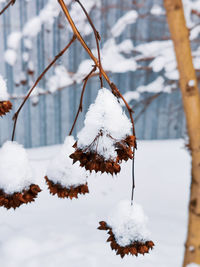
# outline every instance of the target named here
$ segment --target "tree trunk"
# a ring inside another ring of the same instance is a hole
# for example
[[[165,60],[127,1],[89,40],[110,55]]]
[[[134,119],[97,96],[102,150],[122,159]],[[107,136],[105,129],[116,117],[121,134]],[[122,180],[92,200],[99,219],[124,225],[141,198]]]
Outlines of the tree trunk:
[[[171,35],[174,45],[180,78],[180,84],[184,109],[185,113],[189,138],[189,146],[192,158],[192,177],[189,210],[189,220],[187,241],[185,247],[184,267],[191,263],[200,264],[200,98],[195,70],[193,64],[190,44],[189,39],[189,32],[186,26],[183,7],[181,0],[164,0],[167,18]]]

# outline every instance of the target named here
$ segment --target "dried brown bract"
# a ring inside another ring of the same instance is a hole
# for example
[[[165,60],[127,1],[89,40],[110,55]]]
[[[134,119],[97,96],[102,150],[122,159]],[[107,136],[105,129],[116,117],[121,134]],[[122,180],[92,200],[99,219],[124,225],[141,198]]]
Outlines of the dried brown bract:
[[[100,226],[97,228],[100,230],[108,230],[109,237],[107,240],[107,242],[111,242],[110,245],[112,250],[115,250],[117,255],[120,255],[122,259],[125,255],[129,255],[129,254],[133,255],[138,256],[138,254],[142,254],[143,255],[150,252],[148,251],[151,249],[153,249],[154,245],[155,244],[151,241],[142,242],[140,241],[135,241],[131,244],[127,246],[123,247],[118,244],[115,239],[115,237],[112,231],[112,228],[108,226],[106,222],[104,221],[99,222]]]
[[[12,108],[12,103],[9,101],[0,101],[0,116],[6,115],[6,113],[10,112],[10,111]]]
[[[34,184],[32,184],[28,190],[25,190],[25,189],[21,192],[17,192],[12,194],[8,194],[3,191],[5,190],[0,189],[0,206],[2,206],[8,209],[13,208],[15,209],[23,204],[26,204],[34,201],[38,194],[41,190],[39,186]]]
[[[71,186],[68,188],[62,186],[61,184],[57,183],[56,184],[53,182],[49,180],[47,176],[45,176],[45,179],[49,189],[49,190],[52,195],[58,194],[56,195],[60,198],[68,198],[72,199],[74,198],[78,198],[78,194],[81,194],[86,195],[84,194],[89,193],[89,189],[88,188],[87,183],[83,185],[80,185],[76,187],[75,186]]]
[[[78,161],[80,162],[80,166],[83,167],[91,172],[92,172],[93,169],[96,173],[97,172],[115,174],[119,173],[121,169],[120,164],[123,160],[128,161],[126,160],[131,159],[133,158],[133,154],[132,147],[136,147],[136,141],[135,136],[128,136],[123,140],[114,142],[115,151],[117,152],[117,157],[114,159],[106,159],[101,155],[98,154],[95,150],[90,147],[93,147],[98,146],[98,139],[103,134],[101,133],[95,138],[94,142],[87,147],[83,149],[77,147],[77,143],[74,144],[74,148],[76,149],[74,153],[70,155],[70,158],[72,158],[74,163]],[[107,135],[107,137],[113,139],[112,137]]]

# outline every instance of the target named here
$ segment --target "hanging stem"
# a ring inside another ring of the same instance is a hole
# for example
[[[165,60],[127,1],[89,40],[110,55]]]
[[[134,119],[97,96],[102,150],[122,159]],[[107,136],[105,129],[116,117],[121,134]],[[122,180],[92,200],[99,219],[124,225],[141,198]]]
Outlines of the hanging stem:
[[[134,165],[135,161],[133,156],[132,163],[132,185],[131,200],[131,205],[133,205],[134,192],[135,186],[135,166]],[[134,149],[133,152],[134,154]]]
[[[5,12],[7,8],[9,8],[10,5],[14,5],[16,0],[12,0],[9,2],[8,3],[0,12],[0,16],[1,15]]]
[[[66,47],[58,54],[57,54],[53,60],[40,75],[37,79],[33,86],[32,87],[29,91],[27,95],[24,99],[22,103],[16,112],[13,117],[14,123],[12,135],[12,141],[14,140],[16,127],[18,117],[21,110],[28,99],[35,88],[39,82],[43,77],[46,73],[53,65],[66,51],[71,45],[74,41],[75,41],[76,37],[74,34],[72,38]]]
[[[83,98],[86,86],[88,81],[93,73],[94,72],[96,71],[96,66],[94,66],[94,67],[89,74],[85,77],[83,81],[84,81],[84,82],[81,95],[79,107],[77,113],[73,124],[71,129],[69,133],[69,136],[73,134],[72,133],[74,129],[76,123],[79,115],[82,110],[83,102]]]
[[[100,61],[98,61],[96,57],[93,54],[85,42],[83,38],[76,27],[69,13],[68,9],[63,0],[58,0],[59,3],[71,27],[75,35],[92,60],[93,60],[95,64],[99,69],[100,72],[103,76],[109,85],[112,91],[115,96],[122,99],[129,113],[130,119],[131,119],[133,135],[135,136],[135,129],[134,122],[132,114],[133,114],[133,110],[132,110],[115,84],[111,82],[109,78],[104,70],[102,66],[100,66]],[[131,201],[131,205],[133,202],[134,190],[135,186],[134,169],[134,160],[133,161],[132,177],[133,179],[132,192]],[[86,15],[91,26],[93,27],[93,23],[91,23],[91,19],[90,17]],[[94,32],[96,31],[95,27],[93,28]],[[135,151],[135,147],[133,150],[133,154]],[[137,148],[137,144],[135,144],[136,149]],[[84,13],[87,14],[87,13],[88,12]]]
[[[88,54],[95,64],[101,72],[103,76],[109,85],[115,95],[115,96],[120,97],[123,101],[129,113],[131,120],[133,129],[133,133],[135,136],[135,130],[133,117],[132,115],[133,111],[128,104],[121,93],[120,92],[115,84],[111,82],[109,78],[103,68],[102,66],[100,70],[100,66],[98,61],[96,57],[93,54],[90,49],[85,42],[75,25],[69,13],[68,9],[63,0],[58,0],[59,3],[75,35]]]
[[[101,86],[102,89],[103,87],[102,70],[101,57],[100,50],[99,41],[101,41],[101,38],[99,33],[96,29],[88,13],[82,4],[79,0],[75,0],[81,7],[87,18],[93,30],[95,36],[97,48],[98,55],[99,67],[99,75]]]

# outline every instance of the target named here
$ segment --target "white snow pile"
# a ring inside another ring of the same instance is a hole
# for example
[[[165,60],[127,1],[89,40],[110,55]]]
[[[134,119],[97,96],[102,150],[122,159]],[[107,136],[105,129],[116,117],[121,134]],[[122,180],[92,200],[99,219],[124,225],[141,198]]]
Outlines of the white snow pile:
[[[48,79],[47,83],[47,87],[48,87],[50,92],[53,93],[59,89],[60,88],[66,87],[70,85],[74,82],[70,76],[68,71],[67,70],[63,65],[58,65],[60,66],[56,66],[54,71],[54,75],[53,75]]]
[[[164,9],[159,5],[158,4],[154,4],[151,9],[150,12],[152,15],[159,16],[166,14],[165,13]]]
[[[133,100],[139,100],[141,94],[145,92],[152,93],[162,93],[160,92],[167,93],[171,93],[172,91],[172,86],[166,85],[165,86],[165,81],[163,77],[159,76],[155,79],[155,80],[150,83],[146,85],[142,85],[138,87],[135,91],[129,91],[127,92],[123,95],[128,104],[129,103]],[[124,105],[124,104],[121,100],[120,102],[123,107]]]
[[[129,103],[133,100],[139,100],[140,96],[140,93],[136,91],[130,91],[126,92],[123,96],[124,98],[127,102],[128,103]],[[120,102],[122,106],[125,106],[124,102],[121,100]]]
[[[129,24],[131,24],[135,23],[138,17],[138,15],[137,11],[133,10],[129,11],[118,20],[111,30],[112,35],[115,37],[117,37],[121,35],[121,34]]]
[[[105,42],[101,51],[102,67],[103,65],[104,70],[108,72],[109,71],[115,73],[124,73],[130,71],[135,71],[137,68],[137,64],[134,58],[132,57],[126,58],[122,53],[128,54],[132,51],[134,50],[133,44],[132,43],[130,39],[127,39],[118,44],[116,42],[114,38],[110,38]],[[73,80],[77,82],[81,82],[86,75],[90,72],[94,63],[91,59],[86,59],[81,62],[76,72],[73,76]],[[94,48],[92,51],[95,56],[97,52]]]
[[[12,66],[16,63],[17,57],[17,49],[19,45],[21,38],[25,38],[29,41],[25,41],[30,43],[29,47],[33,45],[32,44],[31,38],[32,38],[38,35],[42,28],[42,25],[47,24],[52,25],[54,21],[54,19],[58,16],[60,11],[60,7],[57,1],[53,0],[49,0],[42,10],[41,9],[38,15],[33,17],[27,21],[22,30],[22,32],[13,32],[9,35],[7,40],[8,44],[8,49],[5,51],[4,58],[7,63]],[[69,1],[66,2],[69,3]]]
[[[106,88],[103,88],[99,90],[96,100],[94,104],[91,104],[85,118],[84,125],[83,129],[78,133],[78,147],[83,148],[93,143],[94,144],[91,148],[91,150],[95,151],[106,159],[113,159],[117,156],[114,145],[116,141],[123,140],[126,136],[131,134],[131,129],[132,125],[122,108],[118,102],[116,97]],[[102,134],[98,139],[97,143],[93,142],[100,132],[101,130]]]
[[[87,174],[85,170],[83,168],[79,167],[79,163],[77,162],[73,165],[73,160],[69,157],[75,150],[72,146],[74,145],[75,141],[74,137],[72,136],[67,136],[59,154],[51,161],[48,167],[46,175],[47,175],[48,179],[55,183],[59,183],[60,184],[64,187],[68,188],[72,186],[76,187],[77,186],[86,184]]]
[[[7,101],[9,97],[9,95],[7,91],[7,87],[6,82],[0,74],[0,101]]]
[[[21,32],[16,31],[12,32],[8,37],[7,42],[8,47],[12,49],[17,49],[20,43],[21,38],[22,36]]]
[[[135,50],[141,53],[141,55],[136,57],[136,59],[140,60],[142,58],[154,58],[150,64],[149,65],[152,69],[155,72],[159,72],[163,70],[165,71],[164,74],[166,78],[173,80],[178,80],[179,78],[179,74],[177,69],[177,65],[174,51],[173,44],[171,40],[167,41],[153,41],[149,43],[147,43],[141,44],[135,47]]]
[[[11,66],[15,66],[14,65],[16,62],[17,58],[17,54],[15,50],[11,49],[7,49],[4,54],[4,58],[5,62]]]
[[[124,73],[128,71],[135,71],[137,68],[137,64],[134,58],[133,57],[127,58],[120,53],[125,51],[124,50],[124,43],[119,44],[117,46],[115,39],[111,38],[104,44],[101,55],[102,59],[102,63],[103,67],[106,71],[110,71],[116,73]],[[130,51],[133,47],[130,46],[130,42],[129,41],[127,49]]]
[[[135,241],[141,242],[145,242],[150,240],[150,233],[147,229],[146,225],[147,221],[147,217],[145,215],[141,206],[135,203],[131,206],[130,201],[126,200],[122,200],[124,201],[121,201],[110,215],[106,222],[107,222],[108,226],[111,227],[117,243],[121,246],[126,246],[130,245]]]
[[[8,142],[5,142],[0,150],[0,189],[3,189],[5,193],[10,194],[12,194],[16,192],[21,192],[25,189],[28,189],[31,184],[33,184],[33,177],[31,168],[29,162],[28,156],[26,150],[23,148],[24,147],[16,142],[6,141]]]
[[[190,263],[192,264],[187,265],[187,267],[200,267],[200,265],[194,263]]]
[[[43,25],[51,26],[56,18],[59,14],[61,12],[61,8],[58,1],[52,0],[48,0],[45,6],[40,10],[39,14],[30,18],[25,24],[21,32],[13,32],[9,35],[7,40],[8,44],[8,48],[5,52],[5,57],[4,55],[5,60],[8,64],[12,66],[16,63],[17,55],[17,49],[19,45],[21,38],[23,38],[26,40],[25,45],[28,49],[32,47],[32,38],[36,37],[42,29]],[[86,35],[90,34],[93,30],[87,21],[85,14],[81,11],[80,7],[77,3],[73,3],[70,9],[70,13],[73,19],[81,34]],[[94,6],[100,6],[100,1],[89,0],[85,0],[82,2],[88,12],[90,12]],[[71,0],[67,0],[64,4],[69,5],[71,2]],[[26,45],[28,42],[28,48]]]
[[[188,83],[189,86],[191,87],[195,86],[195,80],[190,80]]]

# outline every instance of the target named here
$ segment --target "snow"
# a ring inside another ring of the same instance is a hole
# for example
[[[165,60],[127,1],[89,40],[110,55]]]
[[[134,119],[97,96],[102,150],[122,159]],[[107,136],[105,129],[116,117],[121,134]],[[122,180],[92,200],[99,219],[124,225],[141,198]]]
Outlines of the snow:
[[[68,86],[74,83],[73,82],[73,81],[69,74],[67,70],[63,65],[58,65],[60,66],[56,66],[54,70],[55,74],[50,77],[47,82],[47,86],[50,92],[53,93],[59,89],[59,88],[63,88]]]
[[[188,83],[188,85],[192,87],[195,86],[195,81],[194,80],[190,80]]]
[[[164,15],[165,13],[164,9],[159,5],[155,4],[154,4],[150,11],[151,14],[157,16]]]
[[[28,50],[32,49],[32,41],[28,38],[24,38],[24,46],[28,49],[30,49]]]
[[[24,62],[28,62],[29,58],[29,53],[25,52],[23,52],[22,57]]]
[[[23,35],[26,36],[33,37],[37,35],[41,30],[42,25],[41,20],[39,17],[35,17],[33,18],[26,23],[23,29]]]
[[[133,100],[139,100],[140,96],[140,93],[136,91],[129,91],[127,92],[123,95],[123,96],[127,102],[128,103],[129,103]],[[124,102],[122,100],[121,102],[122,106],[125,106]]]
[[[121,17],[120,18],[115,24],[111,30],[111,32],[113,36],[113,37],[117,37],[120,36],[125,29],[129,24],[131,24],[135,23],[138,17],[138,15],[136,11],[134,10],[130,10],[132,11],[129,11],[124,15]]]
[[[6,82],[0,74],[0,101],[4,101],[8,100],[9,96],[8,92],[7,91],[7,87]]]
[[[3,189],[5,193],[11,194],[15,192],[20,192],[24,189],[28,189],[29,187],[33,182],[33,178],[31,168],[29,162],[27,153],[25,149],[21,145],[16,142],[6,141],[8,142],[5,142],[0,150],[0,189]]]
[[[88,22],[86,17],[84,13],[78,3],[74,2],[76,3],[72,3],[70,11],[70,14],[75,23],[76,26],[81,34],[84,36],[91,34],[93,31],[89,23]],[[100,0],[95,0],[97,1],[91,0],[82,0],[81,2],[89,14],[93,7],[95,6],[97,7],[101,5],[101,4]]]
[[[134,49],[134,47],[132,41],[130,39],[126,39],[124,40],[119,44],[118,45],[119,52],[122,52],[127,54],[131,53]]]
[[[29,149],[28,153],[32,168],[36,171],[37,182],[42,190],[35,202],[31,204],[22,206],[18,209],[8,211],[0,207],[0,261],[2,267],[41,267],[45,266],[52,267],[58,266],[83,267],[108,267],[112,266],[119,267],[135,266],[140,267],[182,267],[184,244],[186,238],[187,216],[191,172],[190,167],[190,156],[185,148],[183,140],[153,141],[138,141],[135,164],[136,178],[135,203],[140,203],[149,219],[148,224],[152,240],[155,244],[155,248],[148,255],[135,257],[126,256],[123,260],[113,252],[106,240],[108,236],[106,232],[97,230],[100,221],[105,220],[114,206],[131,195],[131,160],[123,164],[121,172],[115,179],[108,175],[93,174],[89,176],[88,183],[90,193],[73,200],[55,198],[50,195],[44,180],[46,169],[53,157],[60,152],[61,146],[57,146]]]
[[[64,187],[68,188],[71,186],[77,186],[86,184],[87,173],[86,172],[83,168],[79,167],[79,163],[78,162],[74,164],[73,165],[73,160],[69,157],[75,150],[72,146],[74,145],[75,141],[75,139],[71,136],[67,136],[63,145],[61,149],[60,153],[57,154],[55,158],[53,158],[48,167],[47,171],[47,175],[48,179],[52,181],[56,184],[58,183],[62,185]]]
[[[110,38],[105,42],[103,47],[101,51],[101,55],[102,65],[105,71],[110,71],[116,73],[124,73],[128,71],[135,71],[137,68],[137,64],[133,57],[127,58],[121,54],[124,53],[129,54],[134,48],[131,41],[128,39],[118,44],[116,42],[114,38]],[[80,83],[85,76],[91,71],[94,64],[95,63],[91,60],[87,59],[81,62],[77,70],[75,75],[73,75],[73,80],[78,82]],[[96,50],[92,50],[93,53],[96,54]]]
[[[142,54],[136,57],[136,59],[140,60],[141,58],[145,58],[147,57],[151,58],[153,57],[154,58],[150,64],[149,65],[153,70],[155,72],[159,72],[164,69],[164,74],[166,78],[174,80],[178,80],[179,79],[179,75],[177,69],[177,65],[174,50],[173,44],[171,40],[166,40],[168,41],[154,41],[147,43],[141,44],[135,47],[135,50]]]
[[[17,56],[17,52],[16,54],[15,50],[11,49],[7,49],[4,54],[4,58],[7,63],[12,66],[14,66],[15,62],[16,64]]]
[[[150,234],[148,230],[146,225],[147,223],[147,219],[141,206],[136,203],[135,202],[133,206],[132,207],[130,201],[126,200],[122,200],[124,201],[119,202],[118,206],[113,208],[106,222],[112,229],[114,235],[117,243],[121,246],[123,247],[131,245],[134,241],[143,242],[150,241]]]
[[[164,78],[160,76],[158,77],[152,82],[145,86],[146,85],[139,86],[136,90],[141,93],[146,92],[152,93],[156,93],[163,92],[169,93],[172,91],[168,91],[169,89],[169,87],[165,87],[168,89],[166,91],[165,89],[164,82],[165,82]]]
[[[190,32],[190,40],[194,40],[194,39],[198,38],[198,37],[200,33],[200,25],[197,25],[197,26],[193,28]]]
[[[200,265],[193,263],[188,265],[186,266],[188,267],[200,267]]]
[[[123,111],[115,96],[106,88],[103,88],[99,90],[96,100],[94,104],[91,104],[85,118],[84,125],[82,129],[78,134],[78,147],[84,148],[92,143],[98,134],[102,131],[103,135],[99,137],[98,142],[98,148],[95,144],[91,149],[97,150],[99,155],[103,155],[106,159],[115,158],[116,154],[114,144],[118,140],[123,140],[126,136],[131,134],[131,128],[132,126],[130,121],[126,115]],[[111,134],[112,138],[106,136]]]
[[[102,59],[102,64],[103,68],[107,71],[111,71],[117,73],[124,73],[128,71],[135,71],[137,68],[137,64],[133,57],[128,58],[124,57],[121,53],[122,49],[122,45],[121,47],[117,45],[114,38],[112,38],[107,41],[106,41],[103,47],[101,55]],[[130,49],[130,45],[129,43],[129,47]]]
[[[12,32],[8,37],[7,42],[8,47],[12,49],[17,49],[19,45],[21,38],[22,37],[21,32],[20,32],[14,31],[16,32]]]

